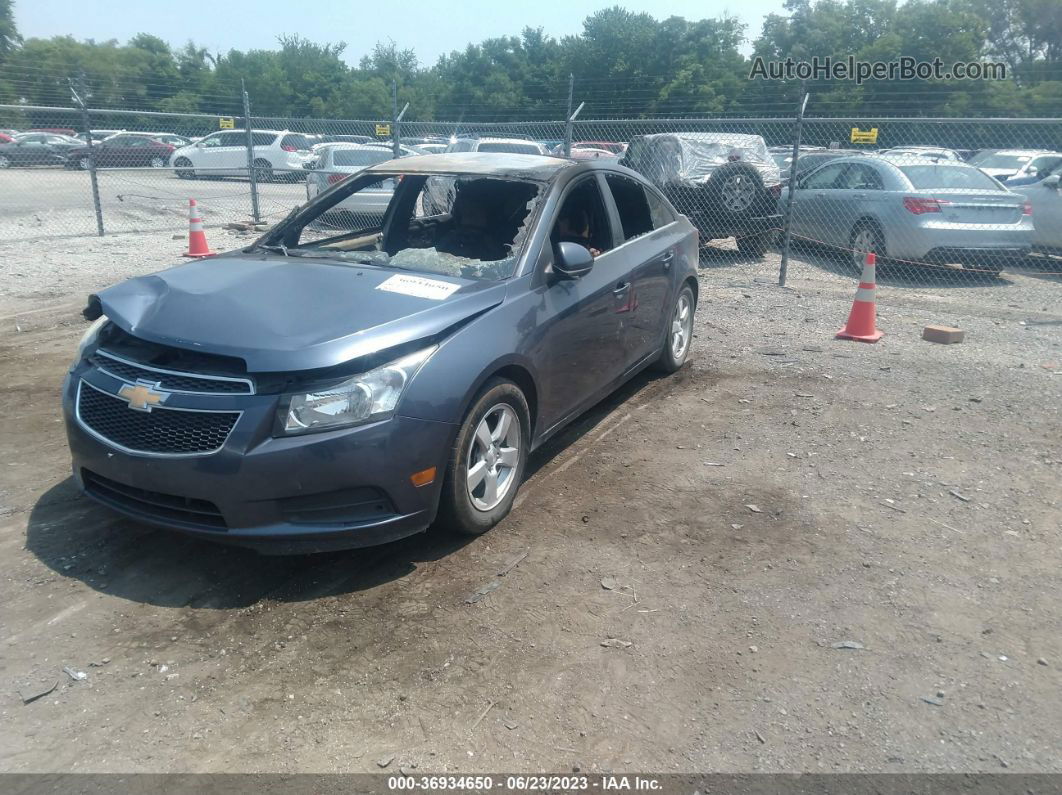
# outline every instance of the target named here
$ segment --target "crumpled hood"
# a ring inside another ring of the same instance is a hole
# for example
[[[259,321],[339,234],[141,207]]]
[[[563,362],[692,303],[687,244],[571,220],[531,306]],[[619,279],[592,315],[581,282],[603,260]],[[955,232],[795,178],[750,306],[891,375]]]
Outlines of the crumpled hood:
[[[170,346],[242,358],[251,372],[285,372],[329,367],[397,345],[435,335],[502,302],[506,284],[428,274],[261,254],[240,254],[200,260],[124,282],[98,294],[104,314],[128,333],[142,339]]]

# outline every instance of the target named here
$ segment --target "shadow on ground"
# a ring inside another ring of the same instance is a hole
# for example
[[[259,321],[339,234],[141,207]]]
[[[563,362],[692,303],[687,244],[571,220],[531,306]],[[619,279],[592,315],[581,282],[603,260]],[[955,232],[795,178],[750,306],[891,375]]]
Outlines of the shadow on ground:
[[[80,580],[94,590],[126,600],[159,606],[222,609],[246,607],[265,599],[298,602],[369,589],[409,574],[420,564],[446,557],[474,540],[433,527],[426,533],[374,548],[302,556],[270,557],[249,550],[207,542],[126,519],[80,495],[71,477],[43,493],[29,513],[26,548],[59,575]],[[530,478],[563,451],[593,429],[654,379],[641,374],[576,420],[569,428],[534,453],[528,461],[526,477]],[[519,510],[534,511],[534,501],[526,501]]]

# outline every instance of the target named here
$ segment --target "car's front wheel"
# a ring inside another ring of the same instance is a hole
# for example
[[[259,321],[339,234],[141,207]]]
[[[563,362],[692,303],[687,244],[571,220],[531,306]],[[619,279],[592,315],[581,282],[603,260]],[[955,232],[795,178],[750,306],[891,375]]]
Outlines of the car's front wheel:
[[[513,383],[503,379],[492,379],[482,390],[465,417],[453,446],[445,475],[439,513],[441,523],[461,534],[476,535],[484,533],[504,518],[511,508],[523,476],[530,436],[530,416],[524,393]]]
[[[149,163],[150,167],[155,168],[164,168],[166,165],[166,159],[160,156],[156,156],[151,158]]]
[[[77,162],[78,166],[82,170],[88,170],[91,168],[92,164],[91,158],[84,156],[79,158]]]
[[[195,178],[195,172],[192,167],[192,163],[187,157],[179,157],[174,163],[174,167],[176,176],[181,179],[191,179]]]
[[[11,164],[10,159],[6,156],[0,154],[0,169],[5,169],[10,168]]]
[[[673,307],[663,350],[655,365],[657,369],[666,373],[673,373],[681,368],[689,356],[693,333],[693,320],[696,307],[696,300],[691,287],[687,282],[680,290]]]

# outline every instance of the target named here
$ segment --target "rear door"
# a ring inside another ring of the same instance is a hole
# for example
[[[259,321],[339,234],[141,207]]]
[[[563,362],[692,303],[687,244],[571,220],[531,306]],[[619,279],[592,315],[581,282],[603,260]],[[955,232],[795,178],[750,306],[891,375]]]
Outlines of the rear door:
[[[646,190],[640,182],[620,174],[606,173],[605,178],[614,207],[622,241],[617,250],[617,267],[626,270],[627,300],[615,308],[620,317],[626,363],[629,368],[659,348],[671,290],[671,268],[683,235],[666,205],[653,195],[653,199],[658,205],[655,224]]]

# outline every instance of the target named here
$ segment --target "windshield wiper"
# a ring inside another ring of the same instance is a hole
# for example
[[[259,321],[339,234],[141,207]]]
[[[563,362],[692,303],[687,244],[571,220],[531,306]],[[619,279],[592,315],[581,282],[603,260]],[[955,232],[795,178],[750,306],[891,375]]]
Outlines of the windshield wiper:
[[[256,250],[264,250],[281,253],[284,256],[290,256],[288,248],[282,243],[278,244],[260,244],[253,247]]]

